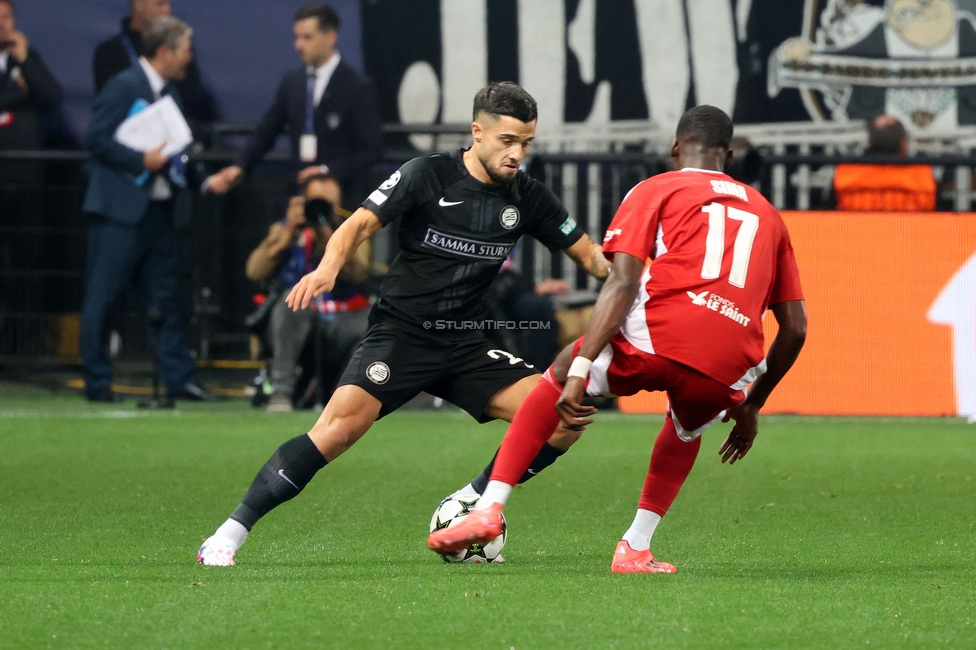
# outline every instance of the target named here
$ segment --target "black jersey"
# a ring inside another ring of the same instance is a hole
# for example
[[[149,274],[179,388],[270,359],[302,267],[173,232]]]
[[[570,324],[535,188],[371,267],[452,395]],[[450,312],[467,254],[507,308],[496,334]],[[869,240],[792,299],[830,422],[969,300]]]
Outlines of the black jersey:
[[[402,215],[399,238],[400,250],[380,288],[380,297],[371,314],[371,322],[383,322],[391,318],[429,329],[438,321],[455,323],[478,322],[485,317],[485,293],[511,250],[523,234],[532,235],[552,250],[568,248],[585,234],[548,187],[520,171],[509,185],[486,185],[470,175],[462,161],[463,149],[437,153],[408,161],[361,204],[376,214],[384,225]],[[453,331],[467,326],[448,325]]]

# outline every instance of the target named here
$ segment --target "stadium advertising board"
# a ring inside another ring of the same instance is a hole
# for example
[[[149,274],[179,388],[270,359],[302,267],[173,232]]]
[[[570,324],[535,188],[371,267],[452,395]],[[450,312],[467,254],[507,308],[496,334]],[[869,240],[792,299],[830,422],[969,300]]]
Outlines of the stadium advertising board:
[[[931,416],[976,414],[976,214],[917,214],[816,212],[784,212],[802,277],[809,317],[808,341],[792,371],[772,395],[764,412],[843,415]],[[663,412],[667,401],[661,394],[642,394],[619,400],[624,412]],[[768,312],[765,323],[767,346],[775,333],[775,321]]]

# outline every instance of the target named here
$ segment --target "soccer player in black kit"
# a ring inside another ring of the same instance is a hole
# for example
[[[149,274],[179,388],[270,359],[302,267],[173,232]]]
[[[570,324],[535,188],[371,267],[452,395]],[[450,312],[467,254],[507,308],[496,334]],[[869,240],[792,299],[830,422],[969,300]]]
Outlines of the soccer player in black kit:
[[[400,251],[382,285],[379,298],[370,314],[370,327],[318,421],[309,432],[283,443],[259,472],[237,509],[197,551],[197,561],[209,566],[230,566],[253,525],[270,510],[297,495],[320,469],[351,447],[375,422],[424,391],[456,404],[482,423],[495,419],[511,420],[523,400],[539,381],[541,371],[489,343],[475,324],[485,319],[484,296],[509,252],[523,234],[529,234],[551,248],[564,250],[582,269],[602,281],[611,269],[599,246],[590,240],[547,187],[518,170],[536,131],[537,110],[535,100],[515,83],[500,81],[478,91],[474,103],[471,147],[417,158],[405,164],[366,199],[359,208],[332,236],[320,265],[293,288],[287,299],[292,309],[307,308],[312,298],[330,290],[341,267],[370,236],[400,215]],[[525,478],[549,465],[578,438],[581,433],[560,428],[542,450]]]

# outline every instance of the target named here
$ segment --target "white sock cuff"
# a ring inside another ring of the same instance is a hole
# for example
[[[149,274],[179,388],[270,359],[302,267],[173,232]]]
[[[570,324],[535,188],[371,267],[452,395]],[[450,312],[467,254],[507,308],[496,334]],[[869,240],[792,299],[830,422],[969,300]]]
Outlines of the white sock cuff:
[[[247,537],[248,533],[247,529],[240,523],[232,519],[228,519],[215,531],[214,536],[224,538],[236,544],[238,549],[242,546]]]
[[[626,540],[633,550],[639,551],[648,550],[650,547],[650,542],[658,524],[662,517],[658,514],[648,510],[642,509],[638,509],[634,520],[627,532],[624,535],[622,539]]]
[[[475,507],[475,509],[484,509],[490,507],[493,503],[498,503],[504,506],[513,489],[513,486],[500,481],[489,481],[484,492]]]

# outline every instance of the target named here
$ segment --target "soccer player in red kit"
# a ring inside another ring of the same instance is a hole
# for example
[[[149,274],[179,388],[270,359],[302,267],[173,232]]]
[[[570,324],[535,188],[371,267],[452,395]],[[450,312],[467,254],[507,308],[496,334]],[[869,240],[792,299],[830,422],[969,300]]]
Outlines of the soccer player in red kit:
[[[674,573],[674,565],[656,561],[650,551],[651,536],[680,490],[698,455],[701,433],[718,420],[736,422],[718,452],[730,465],[747,454],[758,432],[758,412],[796,359],[806,338],[806,315],[797,268],[787,230],[778,212],[753,188],[739,183],[722,172],[733,159],[729,147],[733,130],[730,118],[716,107],[700,106],[686,112],[680,120],[671,153],[678,171],[658,175],[637,185],[623,201],[605,236],[604,254],[613,261],[613,271],[602,290],[585,336],[563,351],[519,409],[503,441],[487,487],[474,510],[456,525],[434,532],[427,541],[432,549],[445,554],[495,538],[501,532],[501,511],[513,487],[561,421],[578,431],[590,423],[594,408],[582,405],[584,394],[631,395],[641,390],[666,391],[670,400],[665,423],[656,440],[635,520],[618,544],[611,569],[616,573]],[[764,357],[762,319],[768,307],[780,326],[768,352]]]

